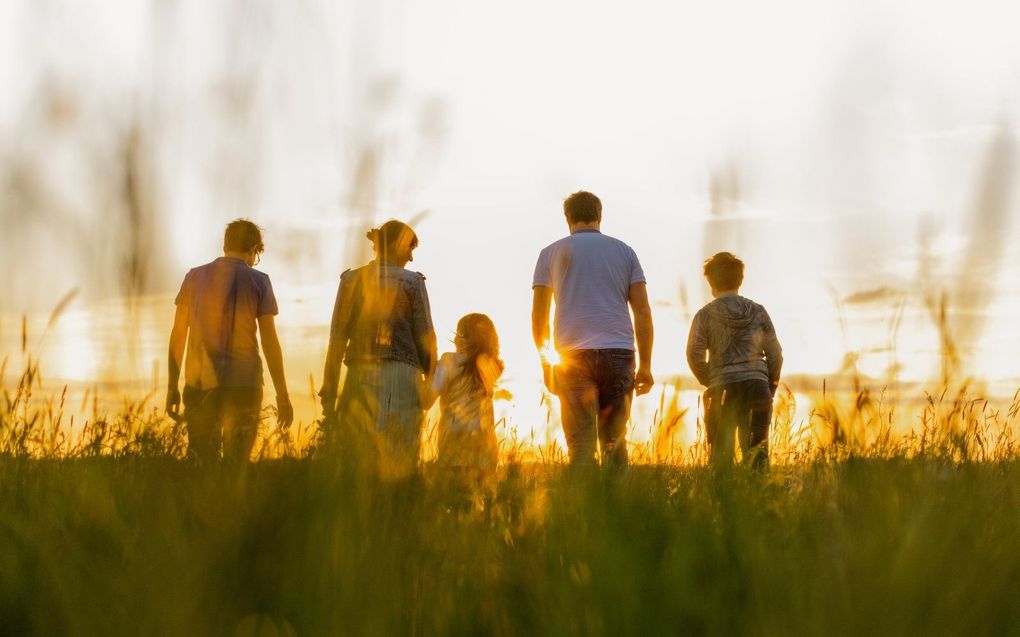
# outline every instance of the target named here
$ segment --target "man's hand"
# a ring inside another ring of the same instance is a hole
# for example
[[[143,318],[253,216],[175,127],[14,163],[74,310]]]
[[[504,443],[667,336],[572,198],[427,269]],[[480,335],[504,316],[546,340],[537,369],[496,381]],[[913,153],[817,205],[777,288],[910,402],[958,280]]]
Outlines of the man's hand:
[[[165,409],[169,417],[177,423],[181,420],[180,408],[181,400],[181,395],[177,386],[170,386],[168,388],[165,406]]]
[[[649,393],[654,384],[654,380],[650,369],[641,366],[636,373],[635,378],[635,391],[638,396]]]
[[[542,361],[543,380],[546,388],[549,393],[556,395],[555,370],[555,366],[551,363],[547,361]]]
[[[279,426],[282,428],[287,428],[293,423],[293,407],[287,394],[277,395],[277,414]]]

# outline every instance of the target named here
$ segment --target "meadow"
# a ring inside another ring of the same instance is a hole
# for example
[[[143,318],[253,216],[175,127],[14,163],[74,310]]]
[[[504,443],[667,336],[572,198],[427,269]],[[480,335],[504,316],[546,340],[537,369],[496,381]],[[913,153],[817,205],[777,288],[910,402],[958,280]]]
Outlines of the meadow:
[[[4,289],[0,311],[0,635],[777,635],[1020,635],[1020,396],[1000,398],[963,377],[1016,378],[1015,304],[1020,278],[1010,233],[1016,219],[1016,19],[1003,9],[959,3],[798,4],[623,3],[432,3],[66,2],[0,3],[9,49],[0,106]],[[607,230],[633,243],[654,288],[657,344],[679,364],[693,308],[706,299],[701,258],[731,248],[748,260],[750,295],[766,302],[805,375],[847,355],[828,385],[790,382],[776,397],[769,473],[708,468],[699,414],[688,399],[701,388],[664,378],[633,423],[632,467],[616,474],[571,470],[549,432],[557,429],[552,401],[528,393],[539,381],[525,316],[533,256],[562,229],[558,200],[581,185],[606,194]],[[423,225],[417,264],[426,272],[441,343],[464,311],[487,310],[500,327],[520,409],[500,424],[501,463],[493,485],[473,492],[435,465],[435,424],[426,429],[421,469],[410,479],[382,480],[318,434],[312,417],[338,272],[372,257],[363,232],[391,214]],[[252,463],[240,467],[189,461],[185,428],[161,413],[173,293],[186,269],[219,253],[222,225],[240,213],[267,225],[266,269],[278,286],[288,379],[301,425],[281,430],[267,408]]]
[[[266,426],[259,449],[263,459],[246,466],[200,466],[184,458],[186,435],[149,405],[94,419],[73,436],[61,418],[60,395],[37,399],[30,394],[38,371],[30,365],[16,386],[5,388],[0,403],[0,630],[3,634],[376,635],[584,635],[1001,634],[1020,633],[1020,606],[1015,603],[1015,583],[1020,577],[1020,459],[1011,440],[1018,404],[999,411],[962,395],[930,397],[918,416],[919,434],[894,439],[882,431],[881,403],[862,396],[822,401],[813,417],[830,424],[827,443],[796,444],[778,408],[773,469],[765,476],[745,470],[712,471],[697,446],[657,463],[655,447],[635,451],[638,462],[621,474],[575,471],[548,457],[541,462],[521,448],[507,449],[493,491],[472,494],[429,462],[413,478],[385,482],[360,469],[356,460],[321,442],[296,449],[286,433]],[[668,413],[657,426],[669,428]]]

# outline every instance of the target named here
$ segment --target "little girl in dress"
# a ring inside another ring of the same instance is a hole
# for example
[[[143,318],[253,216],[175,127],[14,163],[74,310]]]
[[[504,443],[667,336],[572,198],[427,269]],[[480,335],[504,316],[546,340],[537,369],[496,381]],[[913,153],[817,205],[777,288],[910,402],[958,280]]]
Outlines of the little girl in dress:
[[[493,474],[498,460],[498,448],[495,433],[493,398],[496,383],[505,368],[499,357],[499,342],[493,321],[484,314],[473,313],[465,316],[458,322],[454,343],[456,352],[442,354],[432,381],[429,405],[438,397],[440,401],[440,417],[438,425],[438,463],[464,474],[464,478],[481,480]]]

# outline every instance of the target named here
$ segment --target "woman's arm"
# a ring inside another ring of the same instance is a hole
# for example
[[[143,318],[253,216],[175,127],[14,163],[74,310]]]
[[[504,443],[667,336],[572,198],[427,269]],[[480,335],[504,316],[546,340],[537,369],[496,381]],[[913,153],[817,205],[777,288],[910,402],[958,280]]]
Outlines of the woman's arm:
[[[449,375],[448,355],[444,354],[436,366],[435,372],[431,378],[426,378],[425,383],[425,395],[423,401],[423,409],[428,411],[443,392]]]
[[[319,392],[326,415],[331,416],[334,411],[339,382],[341,368],[349,341],[353,311],[354,299],[353,286],[350,279],[354,277],[341,276],[331,320],[329,341],[323,374],[323,382]]]
[[[412,330],[417,351],[426,379],[431,380],[436,368],[437,358],[437,340],[433,324],[429,300],[425,283],[424,276],[419,274],[419,279],[414,287],[416,296],[412,299]]]

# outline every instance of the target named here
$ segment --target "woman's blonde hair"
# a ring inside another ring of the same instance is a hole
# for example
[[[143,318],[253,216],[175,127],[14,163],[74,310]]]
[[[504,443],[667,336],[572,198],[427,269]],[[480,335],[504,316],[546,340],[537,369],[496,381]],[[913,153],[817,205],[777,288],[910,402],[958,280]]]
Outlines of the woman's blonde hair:
[[[372,242],[378,255],[383,258],[387,256],[403,241],[407,241],[411,249],[418,247],[418,237],[412,228],[406,224],[397,220],[390,220],[378,227],[370,230],[366,233],[366,237]]]

